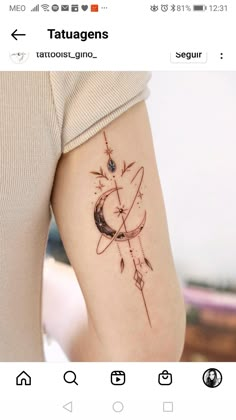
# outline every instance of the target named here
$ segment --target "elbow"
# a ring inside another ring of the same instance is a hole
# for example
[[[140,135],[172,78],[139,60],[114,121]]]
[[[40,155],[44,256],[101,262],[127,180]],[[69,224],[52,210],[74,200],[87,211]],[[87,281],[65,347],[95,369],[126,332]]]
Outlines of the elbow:
[[[179,362],[181,358],[184,346],[185,336],[185,320],[181,320],[177,329],[173,330],[170,327],[168,331],[160,329],[160,330],[153,333],[151,337],[146,337],[144,341],[135,344],[135,348],[126,349],[122,352],[121,350],[119,353],[119,361],[136,362]]]
[[[110,361],[143,362],[176,362],[180,361],[184,347],[186,326],[186,315],[184,303],[180,302],[176,311],[169,314],[166,312],[162,319],[159,315],[151,329],[140,331],[138,335],[132,334],[126,342],[126,346],[120,346],[117,342],[116,352],[113,345],[113,354],[109,356]]]
[[[113,329],[112,334],[107,334],[103,339],[98,339],[98,336],[94,334],[89,334],[77,345],[73,346],[74,351],[70,358],[71,361],[89,361],[112,362],[176,362],[180,361],[184,347],[186,324],[186,314],[184,302],[181,293],[172,300],[168,299],[169,305],[164,304],[162,305],[155,305],[158,309],[153,315],[151,328],[148,327],[147,323],[134,322],[130,323],[122,324],[122,328],[118,328]]]

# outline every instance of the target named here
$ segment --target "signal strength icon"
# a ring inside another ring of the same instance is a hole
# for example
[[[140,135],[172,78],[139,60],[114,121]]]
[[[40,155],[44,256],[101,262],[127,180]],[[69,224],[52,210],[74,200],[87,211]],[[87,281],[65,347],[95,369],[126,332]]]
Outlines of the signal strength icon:
[[[45,11],[49,11],[49,5],[48,4],[44,4],[40,6],[43,7],[41,8]]]
[[[39,12],[39,4],[37,5],[31,9],[31,12]]]

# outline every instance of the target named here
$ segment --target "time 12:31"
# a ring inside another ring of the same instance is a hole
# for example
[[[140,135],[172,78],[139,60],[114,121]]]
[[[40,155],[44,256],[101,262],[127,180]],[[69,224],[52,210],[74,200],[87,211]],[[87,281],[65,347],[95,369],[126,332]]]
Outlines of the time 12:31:
[[[226,5],[209,5],[209,7],[210,11],[214,11],[223,12],[228,11],[228,6]]]

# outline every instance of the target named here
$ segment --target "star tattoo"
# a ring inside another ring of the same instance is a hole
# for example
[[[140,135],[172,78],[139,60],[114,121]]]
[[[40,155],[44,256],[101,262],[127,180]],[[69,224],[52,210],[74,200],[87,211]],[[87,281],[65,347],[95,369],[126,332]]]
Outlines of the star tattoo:
[[[99,181],[99,185],[95,187],[97,188],[101,191],[104,186],[101,181],[100,179]]]

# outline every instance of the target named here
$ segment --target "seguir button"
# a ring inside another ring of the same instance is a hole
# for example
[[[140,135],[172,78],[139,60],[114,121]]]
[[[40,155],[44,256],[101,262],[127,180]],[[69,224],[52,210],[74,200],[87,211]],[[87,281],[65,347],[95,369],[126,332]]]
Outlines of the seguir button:
[[[207,52],[199,51],[174,51],[176,52],[171,52],[171,54],[170,61],[173,63],[179,63],[183,64],[196,63],[194,64],[201,63],[199,64],[203,63],[203,64],[207,62]]]

